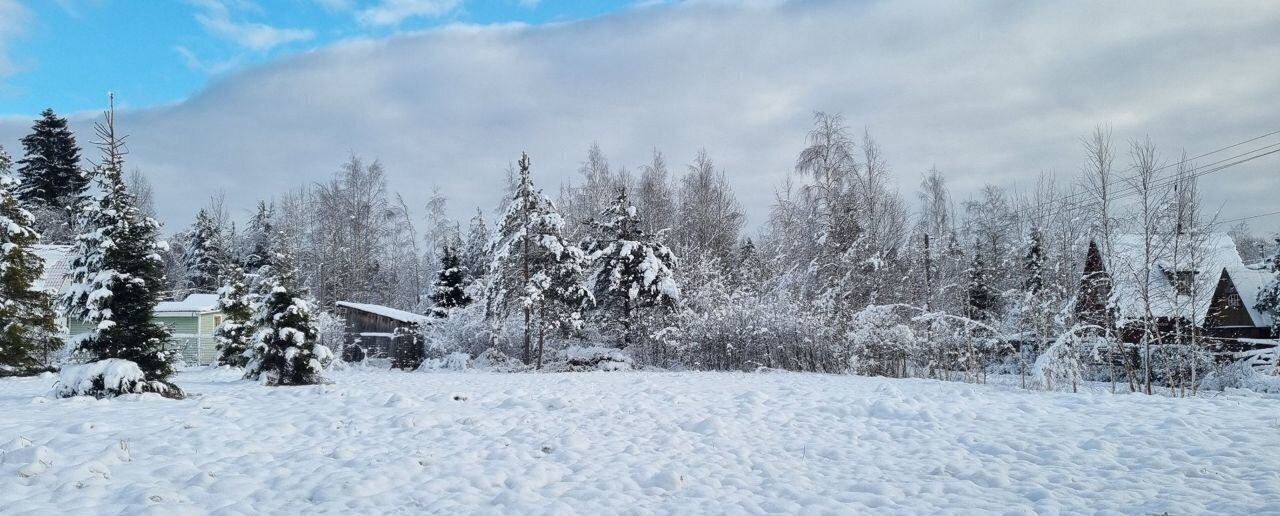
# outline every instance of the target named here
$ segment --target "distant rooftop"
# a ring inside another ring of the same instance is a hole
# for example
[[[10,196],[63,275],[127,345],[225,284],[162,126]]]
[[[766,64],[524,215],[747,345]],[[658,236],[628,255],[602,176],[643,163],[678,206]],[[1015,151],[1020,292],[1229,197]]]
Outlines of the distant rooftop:
[[[162,302],[157,304],[154,312],[161,313],[184,312],[208,312],[217,311],[219,295],[215,294],[190,294],[183,301],[167,302]]]
[[[40,277],[32,284],[32,290],[45,291],[60,295],[70,284],[70,277],[69,273],[72,245],[36,245],[32,247],[35,255],[43,261],[44,270]]]
[[[384,306],[378,305],[348,302],[344,301],[340,301],[335,304],[341,307],[353,309],[378,315],[402,322],[409,323],[427,323],[431,317]]]

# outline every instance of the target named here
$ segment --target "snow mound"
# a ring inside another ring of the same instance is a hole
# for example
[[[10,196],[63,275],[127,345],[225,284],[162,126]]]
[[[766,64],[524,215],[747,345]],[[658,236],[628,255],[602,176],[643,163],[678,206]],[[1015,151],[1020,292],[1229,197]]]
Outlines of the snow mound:
[[[169,383],[156,381],[147,381],[143,373],[136,363],[127,360],[111,358],[80,365],[65,366],[61,371],[52,391],[53,397],[66,398],[78,396],[91,396],[97,398],[109,398],[127,394],[156,393],[169,398],[181,399],[184,395],[181,389]]]

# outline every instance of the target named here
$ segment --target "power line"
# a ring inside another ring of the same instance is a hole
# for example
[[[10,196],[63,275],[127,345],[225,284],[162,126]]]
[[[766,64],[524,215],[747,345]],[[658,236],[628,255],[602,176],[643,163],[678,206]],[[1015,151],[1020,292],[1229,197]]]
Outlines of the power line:
[[[1199,155],[1187,158],[1155,168],[1154,171],[1157,172],[1171,167],[1180,165],[1221,152],[1274,135],[1280,134],[1280,130],[1276,130],[1265,134],[1251,138],[1229,145],[1203,153]],[[1113,181],[1123,183],[1136,179],[1136,176],[1127,178],[1119,178]],[[1135,166],[1132,165],[1127,168],[1117,173],[1117,175],[1125,173],[1135,169]],[[1067,198],[1084,196],[1087,192],[1076,192]],[[1280,143],[1278,143],[1262,147],[1265,148],[1280,145]]]
[[[1273,154],[1280,153],[1280,141],[1247,151],[1209,163],[1203,167],[1198,167],[1186,176],[1175,176],[1157,179],[1150,184],[1148,188],[1153,189],[1165,188],[1187,179],[1193,179],[1218,172]],[[1067,196],[1056,208],[1060,210],[1083,209],[1100,205],[1100,201],[1091,199],[1070,202],[1071,197],[1078,197],[1085,194],[1077,193]],[[1109,198],[1108,202],[1123,200],[1141,193],[1141,186],[1130,184],[1116,195]],[[1280,134],[1278,130],[1199,155],[1201,157],[1210,155],[1273,135]],[[988,227],[992,229],[1007,230],[1021,225],[1024,221],[1020,218],[1007,223]],[[1152,170],[1154,172],[1190,162],[1193,158],[1186,158],[1174,163],[1167,164]],[[1010,214],[1029,215],[1021,210],[1010,210]],[[1133,182],[1136,176],[1129,178],[1126,182]]]
[[[1230,223],[1237,222],[1259,218],[1265,217],[1269,216],[1280,215],[1280,211],[1275,211],[1273,212],[1265,213],[1232,219],[1221,221],[1216,222],[1211,225],[1215,226]]]

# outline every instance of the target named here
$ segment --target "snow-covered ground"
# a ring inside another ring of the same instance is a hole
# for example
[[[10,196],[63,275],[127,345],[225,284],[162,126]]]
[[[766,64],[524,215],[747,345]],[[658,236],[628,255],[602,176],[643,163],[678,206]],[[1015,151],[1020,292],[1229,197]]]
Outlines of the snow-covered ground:
[[[943,382],[779,373],[577,373],[555,374],[411,373],[356,370],[334,373],[334,386],[269,388],[239,381],[234,370],[181,372],[175,380],[194,396],[181,402],[150,395],[107,401],[47,398],[53,378],[0,379],[0,513],[6,514],[829,514],[1280,514],[1280,400],[1233,395],[1183,399],[1129,395],[1045,393]]]

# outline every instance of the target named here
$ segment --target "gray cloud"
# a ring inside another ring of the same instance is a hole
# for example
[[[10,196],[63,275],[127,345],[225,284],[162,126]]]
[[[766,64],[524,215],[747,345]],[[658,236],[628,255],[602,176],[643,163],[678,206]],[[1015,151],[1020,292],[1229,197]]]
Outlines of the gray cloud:
[[[435,184],[449,194],[455,215],[496,204],[503,170],[524,151],[531,153],[536,180],[548,191],[572,178],[590,143],[597,140],[615,165],[636,169],[657,147],[675,164],[688,163],[702,146],[727,170],[754,224],[763,220],[775,189],[791,170],[815,110],[842,112],[855,128],[867,128],[882,145],[904,196],[912,198],[921,173],[933,164],[949,176],[960,200],[986,183],[1030,188],[1041,170],[1072,180],[1083,161],[1079,140],[1098,123],[1111,123],[1119,140],[1149,135],[1171,159],[1184,148],[1193,155],[1280,128],[1280,68],[1280,4],[1136,2],[1112,3],[923,2],[808,1],[738,5],[700,3],[635,9],[586,21],[538,26],[456,26],[384,39],[349,41],[231,74],[181,104],[126,112],[119,119],[131,136],[131,163],[143,169],[155,184],[160,213],[172,225],[187,224],[211,190],[226,190],[232,208],[248,209],[255,200],[327,178],[350,153],[383,160],[393,188],[419,207]],[[1209,201],[1229,219],[1279,209],[1274,200],[1280,192],[1279,155],[1205,177],[1203,188]],[[12,149],[30,121],[0,119],[0,143]],[[1254,226],[1280,230],[1280,220],[1256,220]]]

